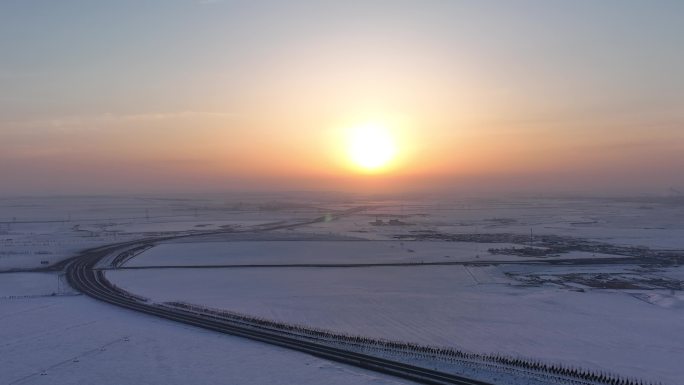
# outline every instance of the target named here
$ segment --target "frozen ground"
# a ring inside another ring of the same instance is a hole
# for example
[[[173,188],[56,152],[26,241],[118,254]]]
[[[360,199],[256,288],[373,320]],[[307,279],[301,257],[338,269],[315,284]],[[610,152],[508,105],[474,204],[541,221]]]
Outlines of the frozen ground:
[[[641,245],[653,248],[684,249],[684,205],[671,200],[541,199],[517,199],[499,200],[472,199],[448,200],[432,197],[411,200],[367,199],[321,194],[315,196],[287,195],[232,194],[167,198],[149,197],[61,197],[39,198],[0,198],[0,270],[31,269],[54,263],[86,248],[149,236],[220,230],[246,230],[266,223],[295,222],[360,205],[368,206],[368,210],[333,221],[314,224],[298,229],[299,233],[373,240],[393,240],[396,236],[424,230],[451,233],[468,234],[486,233],[545,234],[579,237],[625,245]],[[463,245],[465,254],[486,254],[487,244]],[[400,221],[398,225],[389,224],[392,219]]]
[[[50,295],[71,295],[76,294],[69,286],[62,274],[52,273],[4,273],[0,275],[0,298],[8,299],[11,298],[19,298],[42,297]]]
[[[276,347],[190,327],[121,309],[81,296],[7,299],[18,291],[14,288],[3,285],[0,289],[0,384],[103,384],[167,384],[171,385],[204,384],[397,384],[405,382],[375,373],[330,362]],[[34,293],[51,294],[56,278],[42,274],[3,274],[0,282],[9,279]]]
[[[347,217],[334,223],[334,233],[360,236],[370,239],[390,239],[396,234],[424,229],[454,233],[502,233],[506,232],[522,234],[550,234],[579,237],[625,245],[639,245],[657,248],[684,249],[684,199],[650,198],[628,199],[531,198],[505,199],[448,199],[441,197],[425,197],[408,200],[375,200],[371,202],[375,208],[367,211],[362,215]],[[323,233],[332,232],[329,224],[317,224],[308,227],[307,231]],[[394,226],[376,226],[371,223],[379,219],[386,223],[391,219],[398,219],[407,224]]]
[[[490,261],[514,262],[535,260],[534,258],[506,255],[491,254],[488,250],[494,248],[519,247],[519,245],[507,243],[487,243],[432,241],[402,241],[336,240],[322,241],[310,240],[304,241],[292,235],[292,239],[286,241],[278,239],[254,240],[246,240],[246,236],[239,240],[224,243],[217,245],[216,241],[208,242],[179,241],[160,244],[125,263],[124,267],[167,266],[236,265],[259,264],[337,264],[390,263],[426,263],[473,262],[482,263]],[[589,258],[614,258],[619,256],[608,254],[592,253],[575,251],[563,254],[562,259]],[[561,256],[555,256],[548,259],[559,259]]]
[[[251,194],[175,198],[109,197],[0,198],[0,271],[24,270],[28,272],[0,274],[0,336],[0,383],[79,383],[84,382],[113,383],[214,383],[226,378],[239,378],[241,383],[274,383],[274,378],[285,383],[375,383],[377,376],[319,361],[303,355],[152,319],[77,296],[53,273],[27,271],[67,258],[86,248],[146,237],[195,233],[208,230],[251,231],[266,223],[296,223],[362,205],[368,209],[333,221],[265,233],[235,233],[160,244],[126,263],[126,267],[183,266],[238,264],[398,263],[505,261],[509,264],[479,266],[420,266],[357,268],[320,268],[160,269],[107,271],[108,277],[127,289],[160,301],[179,300],[349,333],[456,347],[474,352],[511,354],[672,384],[681,384],[684,373],[679,362],[684,355],[684,269],[676,264],[640,266],[636,264],[571,266],[510,264],[522,260],[548,261],[581,258],[602,259],[622,256],[575,250],[560,255],[522,256],[489,253],[489,249],[538,247],[533,240],[549,235],[682,253],[684,246],[684,202],[680,199],[645,198],[633,199],[460,199],[428,197],[401,200],[330,195],[263,195]],[[422,234],[530,236],[517,243],[422,241]],[[260,356],[270,360],[272,369],[257,368]],[[145,377],[132,382],[133,372]],[[48,376],[39,376],[48,367]]]
[[[487,252],[488,248],[514,246],[510,244],[492,244],[480,243],[371,241],[301,241],[293,240],[287,241],[273,240],[271,241],[237,241],[218,244],[214,242],[185,242],[163,243],[141,254],[127,263],[127,267],[173,265],[263,264],[352,263],[403,263],[465,261],[490,258]],[[496,260],[515,260],[520,258],[508,256],[496,256]]]
[[[521,287],[503,274],[508,268],[519,272],[527,267],[411,266],[407,267],[337,268],[305,268],[203,269],[177,269],[110,271],[106,275],[119,286],[157,301],[182,301],[226,309],[276,320],[335,330],[353,334],[443,346],[451,346],[475,352],[490,353],[496,352],[612,372],[675,384],[682,378],[681,358],[684,353],[684,296],[663,291],[629,292],[590,290],[579,292],[548,285],[536,287]],[[659,296],[660,303],[653,304],[634,296],[644,294]]]
[[[287,196],[274,196],[254,194],[246,195],[232,195],[227,196],[151,197],[146,196],[132,197],[82,197],[0,198],[0,271],[33,269],[56,263],[87,248],[145,237],[217,230],[242,230],[268,223],[309,219],[322,215],[330,210],[320,206],[326,203],[311,198],[304,203],[282,203],[276,199],[288,199]]]

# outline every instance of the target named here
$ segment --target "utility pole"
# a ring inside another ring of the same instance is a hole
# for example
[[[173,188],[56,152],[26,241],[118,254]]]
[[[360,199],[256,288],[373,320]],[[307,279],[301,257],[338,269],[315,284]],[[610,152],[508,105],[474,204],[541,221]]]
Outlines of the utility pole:
[[[533,244],[533,231],[531,227],[530,229],[530,246],[534,245]]]

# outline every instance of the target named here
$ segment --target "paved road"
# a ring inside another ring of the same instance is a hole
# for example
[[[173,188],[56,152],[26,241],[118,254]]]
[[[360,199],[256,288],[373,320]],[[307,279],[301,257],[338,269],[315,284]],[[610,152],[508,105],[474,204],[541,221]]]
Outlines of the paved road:
[[[126,308],[167,319],[219,332],[243,337],[311,354],[315,356],[383,373],[426,384],[493,385],[488,383],[450,374],[345,350],[282,335],[276,332],[260,331],[256,324],[251,327],[220,319],[182,310],[148,304],[142,299],[115,287],[105,277],[103,271],[94,269],[95,265],[103,258],[123,247],[129,247],[134,245],[130,243],[100,248],[88,251],[72,261],[67,267],[67,279],[74,288],[96,299]]]
[[[84,252],[80,255],[50,268],[66,267],[66,275],[70,285],[81,292],[96,299],[129,309],[155,316],[219,332],[243,337],[307,353],[319,357],[391,375],[421,383],[439,385],[447,384],[470,385],[492,385],[492,384],[451,374],[341,349],[299,339],[274,332],[258,330],[258,325],[247,326],[229,321],[180,309],[176,309],[145,303],[144,299],[123,291],[112,284],[105,278],[103,271],[95,268],[99,261],[115,253],[135,247],[142,247],[152,242],[188,237],[193,235],[184,235],[176,237],[153,238],[127,242],[93,249]],[[363,210],[363,208],[354,208],[337,214],[320,217],[310,221],[291,224],[280,224],[258,230],[267,231],[294,227],[336,219],[338,217]],[[203,233],[194,236],[211,234]]]

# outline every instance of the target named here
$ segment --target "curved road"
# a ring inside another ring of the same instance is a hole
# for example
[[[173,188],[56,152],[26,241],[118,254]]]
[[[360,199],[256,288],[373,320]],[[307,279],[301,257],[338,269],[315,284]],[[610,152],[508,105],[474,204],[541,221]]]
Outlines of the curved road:
[[[97,248],[86,251],[81,255],[68,261],[66,268],[66,275],[70,285],[81,292],[93,298],[119,306],[151,315],[219,332],[243,337],[303,352],[322,358],[371,370],[425,384],[443,385],[447,384],[470,385],[492,385],[492,384],[455,375],[419,367],[399,362],[301,340],[272,332],[259,330],[254,328],[179,309],[172,309],[146,303],[134,295],[117,288],[105,278],[103,271],[94,268],[101,259],[125,248],[142,246],[152,241],[169,240],[179,236],[135,241]]]

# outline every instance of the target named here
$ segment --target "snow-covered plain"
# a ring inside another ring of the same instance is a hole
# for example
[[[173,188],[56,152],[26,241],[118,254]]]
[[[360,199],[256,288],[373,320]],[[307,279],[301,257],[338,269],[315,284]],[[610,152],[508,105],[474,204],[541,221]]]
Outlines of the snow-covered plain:
[[[488,248],[529,247],[525,244],[460,242],[420,240],[421,231],[436,234],[475,234],[561,235],[617,245],[684,250],[684,205],[681,200],[650,198],[628,199],[463,199],[428,197],[401,200],[328,195],[249,195],[180,198],[118,197],[0,198],[0,271],[25,270],[21,273],[0,273],[0,321],[5,344],[0,346],[0,383],[78,383],[95,380],[99,383],[176,383],[221,382],[218,378],[239,378],[241,383],[374,383],[377,376],[326,363],[302,355],[244,341],[148,318],[74,295],[58,274],[28,271],[71,256],[86,248],[134,239],[221,230],[239,232],[160,243],[127,262],[125,267],[152,269],[107,271],[107,276],[123,288],[157,301],[177,300],[352,334],[454,347],[472,352],[501,353],[631,376],[672,385],[682,383],[684,372],[679,363],[684,354],[684,296],[681,289],[684,268],[675,266],[601,265],[578,266],[514,264],[524,260],[547,261],[582,258],[611,258],[617,255],[576,251],[536,258],[489,253]],[[281,264],[328,264],[409,263],[414,265],[387,267],[206,268],[200,265]],[[333,220],[270,232],[251,233],[266,223],[297,223],[362,205],[368,209]],[[586,282],[615,278],[619,284],[637,282],[636,287],[600,289]],[[478,265],[419,266],[421,262],[472,262]],[[80,355],[99,358],[86,367],[69,358]],[[269,362],[274,369],[258,372],[259,357]],[[153,269],[165,265],[196,266],[200,268]],[[483,260],[508,262],[482,266]],[[216,357],[227,351],[232,354],[228,360]],[[108,357],[115,346],[127,347]],[[98,347],[111,342],[102,353]],[[47,376],[38,375],[49,367]]]
[[[158,301],[181,301],[225,309],[276,320],[334,330],[352,334],[441,346],[448,346],[475,352],[488,353],[495,352],[611,372],[675,384],[682,378],[681,359],[684,350],[684,296],[663,291],[650,293],[666,297],[677,305],[657,306],[633,296],[636,292],[604,291],[600,290],[577,292],[552,286],[520,287],[502,273],[509,268],[518,271],[527,267],[408,266],[404,267],[327,268],[184,269],[108,271],[107,276],[120,287]]]
[[[370,239],[392,239],[394,234],[425,229],[455,233],[495,233],[508,232],[522,234],[550,234],[579,237],[618,244],[644,246],[659,248],[684,249],[684,206],[682,199],[648,198],[629,199],[587,198],[559,198],[455,199],[440,197],[426,197],[421,199],[403,200],[383,200],[371,201],[375,208],[358,215],[343,218],[334,224],[334,233],[360,236]],[[386,221],[391,218],[398,218],[409,225],[401,226],[375,226],[370,223],[378,219]],[[330,225],[322,223],[307,227],[308,232],[331,233]]]
[[[242,230],[269,223],[307,219],[321,215],[325,210],[317,206],[321,202],[311,199],[305,203],[281,203],[276,199],[287,199],[287,196],[279,196],[252,194],[247,196],[234,194],[226,196],[220,195],[177,197],[154,197],[148,196],[118,197],[98,196],[67,197],[63,196],[49,197],[0,198],[0,271],[38,268],[70,257],[87,248],[153,236],[221,230]]]
[[[11,278],[13,282],[30,288],[35,295],[43,288],[43,297],[8,299],[9,295],[17,293],[14,288],[0,285],[0,385],[27,384],[112,384],[167,384],[172,385],[207,384],[402,384],[406,382],[379,374],[322,360],[311,356],[268,345],[187,326],[114,307],[83,296],[50,297],[56,277],[44,274],[21,274]]]
[[[397,241],[376,241],[360,240],[332,241],[264,240],[262,241],[237,241],[218,244],[214,242],[186,242],[163,243],[143,253],[126,263],[127,267],[173,265],[214,265],[245,264],[343,264],[366,263],[409,263],[470,261],[479,259],[514,260],[521,258],[508,256],[490,256],[486,250],[493,247],[510,247],[515,245],[496,243],[473,243]]]

